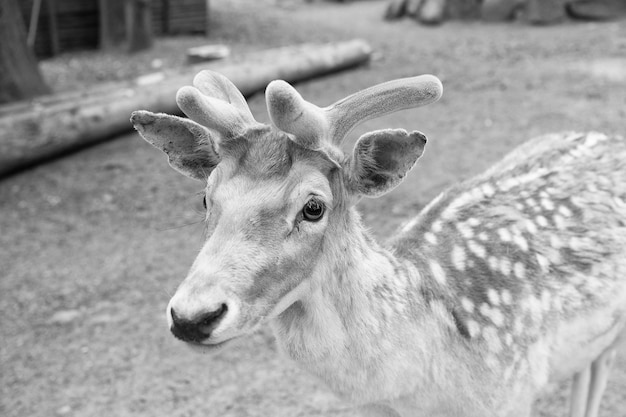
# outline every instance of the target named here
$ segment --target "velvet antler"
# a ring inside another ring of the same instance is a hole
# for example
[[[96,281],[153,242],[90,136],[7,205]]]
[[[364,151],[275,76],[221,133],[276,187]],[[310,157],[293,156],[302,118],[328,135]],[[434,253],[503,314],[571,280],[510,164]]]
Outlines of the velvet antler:
[[[371,87],[351,95],[323,109],[305,100],[294,88],[284,81],[278,80],[271,82],[266,89],[266,99],[270,118],[276,127],[295,136],[294,140],[305,147],[313,149],[322,149],[328,146],[338,146],[352,129],[361,122],[400,110],[422,106],[436,101],[442,96],[442,85],[438,78],[430,74],[414,77],[394,80]]]

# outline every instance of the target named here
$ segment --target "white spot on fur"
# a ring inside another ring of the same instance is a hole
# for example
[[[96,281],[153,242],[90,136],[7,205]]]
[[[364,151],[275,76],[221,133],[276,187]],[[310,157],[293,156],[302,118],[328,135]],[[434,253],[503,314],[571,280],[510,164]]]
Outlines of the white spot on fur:
[[[488,260],[487,261],[490,269],[495,272],[496,271],[499,269],[499,263],[498,259],[494,256],[489,256]]]
[[[466,264],[466,254],[464,249],[458,245],[454,245],[451,256],[454,267],[459,271],[464,271]]]
[[[524,221],[524,225],[525,225],[527,231],[532,234],[536,234],[538,231],[536,224],[532,221],[527,219],[527,220]]]
[[[519,181],[515,178],[508,178],[497,182],[497,184],[500,189],[501,190],[505,192],[510,190],[511,189],[516,187],[520,185]]]
[[[495,190],[493,186],[489,184],[483,184],[481,188],[481,190],[484,196],[491,197],[495,194]]]
[[[525,301],[525,305],[530,315],[534,322],[539,322],[541,318],[542,312],[542,306],[541,302],[538,298],[533,296],[529,296]]]
[[[481,224],[480,220],[479,220],[475,218],[471,217],[472,218],[468,218],[466,221],[470,226],[475,227],[479,226]]]
[[[492,326],[486,326],[483,330],[482,335],[485,340],[490,351],[497,353],[502,350],[502,344],[500,339],[498,335],[498,332],[496,328]]]
[[[500,269],[502,273],[503,274],[507,276],[510,274],[511,270],[511,264],[510,260],[506,258],[502,258],[500,261]]]
[[[495,306],[499,306],[500,304],[500,297],[498,293],[495,289],[491,288],[489,288],[487,292],[487,296],[488,298],[490,303]]]
[[[553,211],[555,207],[553,201],[547,198],[542,198],[541,201],[541,205],[544,209],[549,211]]]
[[[563,243],[561,239],[556,235],[555,234],[551,234],[549,240],[550,238],[550,243],[551,247],[557,250],[563,247]]]
[[[459,232],[465,239],[469,239],[473,238],[474,234],[473,229],[467,224],[462,222],[456,224],[456,227]]]
[[[466,297],[462,297],[461,300],[461,304],[464,310],[468,313],[473,313],[474,309],[474,304],[470,299]]]
[[[440,264],[433,260],[429,260],[429,264],[432,274],[434,278],[439,284],[444,285],[446,284],[447,278],[445,272],[441,266]]]
[[[498,235],[503,242],[509,242],[513,239],[509,230],[505,228],[499,228],[497,231]]]
[[[515,276],[519,279],[524,279],[525,277],[525,267],[523,263],[521,262],[516,262],[514,265],[514,272]]]
[[[442,230],[442,225],[441,221],[438,221],[438,220],[434,222],[431,227],[432,232],[437,233],[441,232]]]
[[[436,245],[437,243],[437,236],[430,232],[425,232],[424,235],[425,240],[432,245]]]
[[[584,244],[584,240],[575,236],[570,238],[568,242],[568,246],[573,250],[578,251],[583,249]]]
[[[558,212],[562,215],[566,217],[570,217],[572,216],[572,212],[571,211],[568,207],[564,205],[560,205],[558,209]]]
[[[544,256],[540,254],[536,254],[536,258],[539,266],[542,271],[542,272],[547,273],[549,272],[549,263],[548,259]]]
[[[553,215],[553,221],[557,229],[562,230],[564,230],[567,226],[564,217],[558,214],[554,214],[556,215]]]
[[[544,228],[548,226],[548,222],[546,218],[544,216],[540,215],[539,215],[535,217],[535,223],[541,227],[545,227]]]
[[[481,331],[480,325],[475,321],[473,320],[468,320],[467,323],[468,332],[472,338],[477,336],[480,335]]]
[[[467,243],[468,249],[477,257],[481,259],[483,259],[487,256],[486,250],[484,247],[473,240],[468,240]]]
[[[503,289],[501,293],[501,299],[503,304],[506,305],[510,305],[512,302],[512,296],[510,291],[506,289]]]
[[[588,134],[590,135],[587,135],[585,140],[584,145],[588,147],[592,147],[596,145],[599,141],[601,137],[600,135]]]
[[[488,319],[492,321],[496,326],[501,327],[504,322],[504,316],[502,312],[499,308],[490,306],[486,303],[483,303],[480,307],[480,311],[483,316]]]
[[[527,240],[520,234],[515,234],[513,237],[513,242],[522,250],[526,252],[530,249],[529,248]]]
[[[487,233],[485,232],[480,232],[477,236],[478,240],[483,241],[483,242],[489,240],[489,237]]]

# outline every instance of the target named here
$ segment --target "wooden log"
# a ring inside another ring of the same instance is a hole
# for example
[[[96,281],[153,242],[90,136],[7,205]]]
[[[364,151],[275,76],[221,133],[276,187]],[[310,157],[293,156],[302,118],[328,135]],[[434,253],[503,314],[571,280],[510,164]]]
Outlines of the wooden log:
[[[407,4],[407,0],[391,0],[388,4],[384,16],[384,20],[395,20],[399,19],[405,15]]]
[[[446,0],[425,0],[421,6],[418,15],[418,19],[422,24],[436,25],[442,23],[445,17],[446,7]]]
[[[566,12],[565,5],[568,0],[528,0],[526,16],[530,23],[539,25],[550,24],[560,22],[566,18]]]
[[[566,9],[569,15],[574,18],[584,20],[609,20],[621,18],[626,16],[626,2],[623,0],[578,0],[570,2],[566,5]]]
[[[525,0],[484,0],[481,7],[481,20],[493,22],[513,20],[517,12],[524,7]]]
[[[448,0],[446,13],[447,19],[454,19],[471,20],[480,18],[480,11],[483,0]]]
[[[418,16],[419,11],[424,1],[425,0],[408,0],[406,7],[406,15],[411,17],[415,17]]]
[[[139,109],[176,114],[181,114],[175,102],[175,94],[180,87],[191,84],[196,73],[207,68],[220,72],[230,79],[247,96],[264,89],[271,80],[278,79],[295,82],[353,67],[367,62],[371,55],[371,47],[361,39],[339,43],[321,44],[308,44],[292,47],[273,49],[249,55],[239,60],[220,61],[212,65],[205,64],[187,68],[184,73],[168,74],[163,81],[147,85],[134,82],[118,85],[115,89],[109,86],[99,87],[92,91],[47,97],[32,101],[0,106],[0,178],[67,153],[98,143],[132,129],[129,118],[132,111]]]

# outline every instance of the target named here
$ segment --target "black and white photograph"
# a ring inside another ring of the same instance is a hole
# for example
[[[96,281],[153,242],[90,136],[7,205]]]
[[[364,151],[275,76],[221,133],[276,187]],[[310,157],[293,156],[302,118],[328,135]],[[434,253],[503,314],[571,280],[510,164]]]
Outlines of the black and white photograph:
[[[626,0],[0,0],[0,417],[626,417]]]

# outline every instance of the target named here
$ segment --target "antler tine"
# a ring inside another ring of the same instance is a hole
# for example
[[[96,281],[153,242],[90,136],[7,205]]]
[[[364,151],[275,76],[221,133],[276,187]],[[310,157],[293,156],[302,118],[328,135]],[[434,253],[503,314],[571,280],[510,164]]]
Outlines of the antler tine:
[[[201,92],[205,95],[211,97],[224,101],[233,105],[239,110],[252,118],[252,115],[245,99],[243,95],[231,81],[222,74],[208,70],[202,70],[193,78],[193,85]]]
[[[289,84],[282,80],[274,80],[266,87],[266,102],[270,118],[274,125],[285,132],[295,135],[295,141],[305,147],[311,149],[318,149],[323,146],[323,142],[329,127],[329,122],[323,110],[317,106],[303,99],[301,95]]]
[[[396,111],[423,106],[435,102],[441,97],[443,90],[441,82],[437,77],[430,75],[422,75],[414,77],[399,79],[380,84],[366,89],[349,96],[324,109],[329,121],[330,130],[327,136],[336,144],[340,144],[350,131],[357,125],[367,120],[385,115]]]
[[[188,117],[196,122],[220,133],[222,139],[236,137],[242,134],[245,130],[258,124],[253,117],[243,96],[235,86],[227,78],[220,74],[206,70],[197,74],[193,82],[196,87],[186,86],[178,90],[176,97],[177,104]]]
[[[317,149],[329,144],[339,145],[350,131],[358,124],[366,120],[400,110],[422,106],[436,101],[441,97],[443,88],[439,79],[431,75],[423,75],[415,77],[400,79],[380,84],[349,96],[325,108],[320,108],[304,100],[298,92],[286,82],[279,80],[269,83],[266,92],[266,99],[271,121],[280,129],[296,136],[294,140],[306,147]]]

